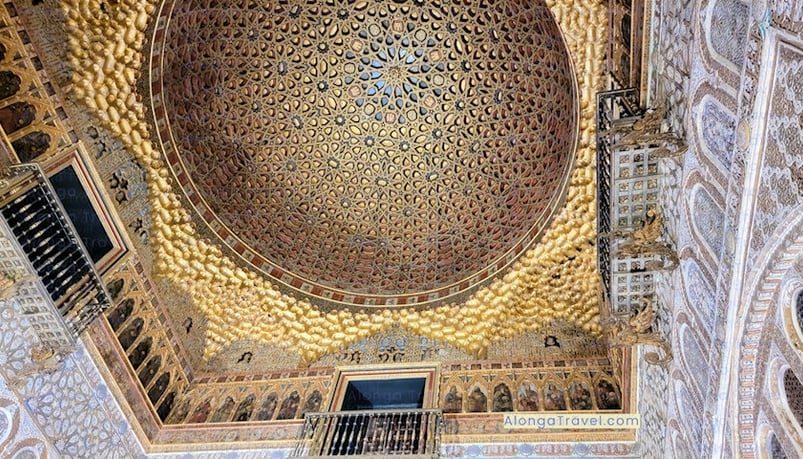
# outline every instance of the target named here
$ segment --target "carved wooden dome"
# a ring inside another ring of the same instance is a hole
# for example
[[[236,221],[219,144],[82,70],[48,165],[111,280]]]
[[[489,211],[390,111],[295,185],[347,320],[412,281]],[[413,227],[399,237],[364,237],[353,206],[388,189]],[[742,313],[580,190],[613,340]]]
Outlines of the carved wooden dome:
[[[390,306],[439,302],[472,290],[517,259],[540,236],[564,197],[573,161],[577,129],[577,94],[569,56],[553,16],[542,1],[510,0],[485,1],[291,0],[284,2],[249,1],[177,0],[161,19],[169,21],[152,68],[162,94],[153,95],[165,109],[154,110],[171,169],[200,215],[232,250],[282,284],[310,296],[340,303]]]

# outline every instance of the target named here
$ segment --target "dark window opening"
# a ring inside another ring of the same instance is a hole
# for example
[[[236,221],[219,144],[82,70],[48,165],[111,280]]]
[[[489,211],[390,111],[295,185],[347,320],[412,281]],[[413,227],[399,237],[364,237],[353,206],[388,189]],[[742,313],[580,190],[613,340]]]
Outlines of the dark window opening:
[[[423,407],[426,378],[406,378],[404,379],[364,380],[352,380],[348,382],[343,402],[340,411],[363,410],[398,409],[418,409]]]
[[[50,181],[56,193],[93,262],[96,263],[113,250],[113,245],[73,167],[68,166],[50,177]]]

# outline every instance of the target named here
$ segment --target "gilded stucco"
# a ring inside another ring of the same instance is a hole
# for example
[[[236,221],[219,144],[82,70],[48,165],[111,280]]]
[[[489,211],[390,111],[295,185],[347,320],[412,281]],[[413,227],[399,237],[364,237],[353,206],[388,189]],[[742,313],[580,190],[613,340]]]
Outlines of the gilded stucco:
[[[233,342],[246,338],[298,351],[306,363],[397,325],[418,334],[448,343],[475,355],[482,356],[491,342],[541,328],[556,319],[568,320],[587,332],[599,335],[598,275],[596,270],[595,191],[593,159],[594,129],[594,93],[600,89],[604,47],[605,16],[603,4],[585,5],[568,1],[548,2],[562,29],[574,61],[579,87],[581,113],[579,147],[565,205],[540,241],[496,281],[459,304],[447,304],[431,309],[387,309],[369,312],[346,309],[322,310],[307,301],[283,294],[259,273],[239,266],[213,242],[202,237],[188,209],[184,207],[161,152],[151,143],[146,111],[135,89],[144,61],[144,33],[156,11],[156,2],[123,1],[106,6],[96,1],[67,0],[63,3],[68,29],[69,58],[73,68],[73,97],[95,114],[104,127],[115,133],[148,172],[155,274],[188,292],[198,309],[208,316],[204,354],[208,357]]]

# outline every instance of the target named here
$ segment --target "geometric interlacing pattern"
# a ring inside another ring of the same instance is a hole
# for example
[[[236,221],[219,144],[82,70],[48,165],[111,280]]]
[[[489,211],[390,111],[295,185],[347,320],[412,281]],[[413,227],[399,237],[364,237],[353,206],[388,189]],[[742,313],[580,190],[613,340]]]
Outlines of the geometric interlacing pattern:
[[[176,1],[161,49],[161,81],[170,134],[177,155],[167,156],[185,191],[235,250],[277,279],[313,295],[337,301],[382,305],[430,302],[472,289],[521,255],[540,236],[563,197],[573,160],[577,127],[577,97],[569,56],[552,14],[544,3],[519,0],[464,2],[434,1],[356,1],[318,0],[279,2]]]

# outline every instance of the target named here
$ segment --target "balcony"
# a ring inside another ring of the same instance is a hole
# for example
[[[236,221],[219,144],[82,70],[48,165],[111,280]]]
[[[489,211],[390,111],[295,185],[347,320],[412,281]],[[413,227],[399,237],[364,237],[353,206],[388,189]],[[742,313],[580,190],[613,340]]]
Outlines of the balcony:
[[[680,160],[686,149],[683,141],[670,132],[663,132],[664,109],[657,109],[647,112],[637,107],[637,89],[628,89],[598,93],[597,136],[598,191],[599,264],[604,290],[613,316],[627,318],[644,307],[646,302],[655,300],[655,277],[658,273],[672,270],[679,261],[663,235],[660,197],[663,178],[659,165],[661,158],[673,158]]]
[[[680,263],[663,226],[661,194],[664,179],[659,162],[666,157],[680,161],[686,150],[684,141],[666,129],[665,122],[666,109],[661,107],[650,110],[639,109],[637,89],[632,88],[598,93],[597,98],[597,160],[598,182],[598,258],[603,287],[603,297],[607,312],[601,321],[610,335],[609,344],[613,347],[629,347],[636,344],[648,344],[661,348],[661,353],[650,352],[644,356],[648,363],[666,365],[673,358],[666,337],[666,325],[660,322],[661,311],[656,292],[656,282],[661,273],[672,271]]]
[[[615,187],[614,179],[616,176],[613,169],[616,165],[612,162],[615,139],[611,139],[610,132],[618,131],[622,125],[631,125],[637,119],[640,112],[638,104],[638,92],[634,89],[603,92],[597,95],[597,162],[598,184],[598,230],[600,234],[610,233],[615,222],[612,217],[614,210],[612,206],[616,201],[612,198]],[[599,266],[606,297],[610,296],[612,279],[611,266],[611,242],[606,238],[600,238],[598,248]]]
[[[9,244],[13,245],[18,253],[24,253],[27,263],[23,271],[27,273],[35,272],[39,282],[34,282],[33,288],[41,290],[45,297],[49,297],[53,310],[45,310],[33,304],[21,304],[22,310],[45,347],[52,349],[67,349],[93,320],[109,306],[109,297],[93,262],[49,181],[38,165],[32,164],[10,166],[0,181],[0,213],[3,217],[2,230]],[[3,273],[7,278],[17,276],[21,273]],[[13,279],[21,284],[21,279]]]
[[[410,409],[412,410],[379,410],[349,411],[305,414],[304,424],[300,432],[297,445],[290,457],[302,457],[323,458],[343,456],[353,456],[365,458],[385,458],[389,456],[401,456],[407,458],[440,458],[440,438],[442,423],[442,412],[438,410]]]

